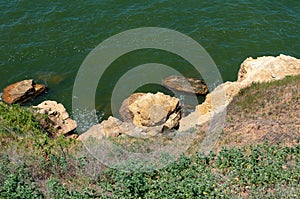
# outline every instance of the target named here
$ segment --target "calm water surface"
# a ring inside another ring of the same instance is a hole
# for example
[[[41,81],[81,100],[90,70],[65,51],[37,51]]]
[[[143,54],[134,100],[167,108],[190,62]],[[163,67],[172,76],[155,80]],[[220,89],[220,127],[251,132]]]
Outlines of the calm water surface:
[[[299,58],[300,46],[299,38],[300,34],[300,1],[292,0],[266,1],[268,0],[252,1],[241,0],[235,1],[156,0],[146,1],[114,0],[65,1],[11,0],[0,0],[0,91],[9,84],[23,79],[32,78],[40,83],[44,83],[50,88],[47,94],[31,103],[35,104],[44,99],[52,99],[61,102],[71,111],[72,93],[73,84],[78,70],[82,62],[89,52],[105,39],[118,33],[129,29],[143,27],[161,27],[176,30],[189,36],[201,44],[209,53],[217,65],[224,81],[235,80],[240,63],[248,56],[277,55],[281,53],[291,55]],[[173,54],[156,50],[140,50],[122,56],[112,64],[106,72],[105,77],[100,80],[96,97],[96,103],[98,111],[110,115],[110,97],[114,85],[126,70],[138,65],[151,62],[162,63],[179,69],[187,76],[195,76],[194,72],[185,60]],[[159,89],[151,85],[142,89],[151,91]]]

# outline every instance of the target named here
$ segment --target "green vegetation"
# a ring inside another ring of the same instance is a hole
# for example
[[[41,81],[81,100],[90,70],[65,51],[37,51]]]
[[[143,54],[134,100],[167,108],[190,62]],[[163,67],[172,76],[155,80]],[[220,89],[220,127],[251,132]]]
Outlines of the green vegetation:
[[[70,168],[70,163],[75,161],[75,158],[71,159],[61,156],[51,156],[46,164],[44,159],[40,157],[36,159],[27,159],[22,163],[17,163],[10,159],[6,153],[2,153],[0,164],[1,187],[0,194],[1,198],[14,198],[18,197],[31,198],[41,198],[45,197],[56,198],[91,198],[95,197],[112,198],[191,198],[199,197],[202,198],[232,198],[236,197],[269,198],[296,198],[300,193],[299,181],[300,171],[300,145],[294,148],[282,147],[280,145],[272,146],[266,144],[261,145],[228,150],[224,147],[218,155],[212,153],[207,156],[196,154],[191,157],[181,156],[179,160],[158,171],[143,173],[127,173],[112,169],[106,170],[93,179],[86,175],[86,179],[83,178],[84,168],[88,163],[86,158],[81,158],[81,165],[75,168]],[[43,166],[39,167],[27,163],[33,161],[37,164],[43,164]],[[43,178],[46,183],[46,189],[42,187],[40,183]],[[76,160],[80,163],[80,158]],[[68,182],[66,185],[66,178]]]
[[[29,111],[19,107],[20,106],[16,105],[9,106],[5,104],[0,102],[0,126],[1,146],[4,146],[11,141],[12,141],[21,137],[38,134],[42,131],[39,127],[38,123],[35,119],[32,113],[29,112]]]
[[[0,198],[129,198],[298,198],[300,194],[300,145],[299,140],[294,147],[289,147],[279,144],[272,145],[267,142],[238,148],[234,147],[228,149],[224,147],[216,154],[203,155],[193,150],[190,156],[183,155],[176,161],[159,170],[150,172],[128,173],[118,170],[104,167],[87,152],[80,142],[62,137],[52,138],[42,129],[30,110],[17,105],[9,106],[0,102]],[[249,112],[256,110],[257,106],[247,105],[252,103],[257,104],[259,96],[248,100],[249,93],[262,89],[273,89],[294,81],[299,82],[300,77],[291,77],[281,81],[268,84],[255,84],[250,88],[244,89],[240,94],[237,106]],[[147,153],[147,148],[144,143],[137,140],[131,140],[132,146],[126,146],[129,150],[138,151],[144,147]],[[126,144],[123,138],[118,141],[120,145]]]
[[[75,140],[67,139],[61,137],[54,139],[49,137],[47,132],[42,129],[39,123],[35,118],[30,109],[26,109],[16,105],[10,106],[0,102],[0,138],[1,142],[0,161],[0,198],[42,198],[48,194],[52,194],[51,190],[57,186],[55,179],[66,180],[70,180],[77,175],[73,172],[82,165],[82,157],[75,158],[69,150],[73,147],[75,151],[77,146],[80,147],[80,144],[75,144]]]

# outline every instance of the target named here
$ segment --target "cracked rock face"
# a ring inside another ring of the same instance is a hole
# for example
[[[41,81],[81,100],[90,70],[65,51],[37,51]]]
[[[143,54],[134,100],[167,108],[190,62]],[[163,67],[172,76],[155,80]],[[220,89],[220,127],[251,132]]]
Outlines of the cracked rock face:
[[[290,56],[282,55],[282,54],[276,57],[271,56],[267,56],[259,57],[255,59],[251,57],[247,58],[241,65],[238,74],[238,78],[237,82],[243,83],[248,86],[253,82],[265,82],[282,79],[283,78],[290,75],[298,75],[300,72],[300,60],[296,58]]]
[[[93,137],[97,139],[101,139],[109,137],[117,137],[123,135],[128,135],[136,137],[146,137],[155,135],[161,132],[166,129],[173,129],[178,127],[181,116],[180,109],[179,99],[160,93],[153,94],[151,93],[135,93],[125,100],[124,101],[120,110],[120,114],[124,121],[120,121],[119,119],[113,117],[109,117],[108,120],[103,121],[99,124],[93,126],[87,131],[79,136],[78,139],[83,141],[88,139],[89,137]]]
[[[133,93],[133,94],[128,97],[128,98],[123,101],[121,106],[119,110],[119,113],[121,117],[124,122],[132,122],[133,118],[133,114],[130,112],[129,107],[132,103],[136,101],[139,97],[144,95],[147,93]]]
[[[132,123],[139,127],[145,128],[150,127],[159,126],[163,125],[161,128],[164,126],[169,129],[176,128],[181,117],[180,109],[179,104],[179,99],[166,95],[159,92],[155,94],[149,93],[135,93],[123,101],[122,105],[119,111],[122,118],[124,122]]]
[[[29,80],[25,80],[17,82],[6,87],[3,91],[2,97],[2,101],[8,104],[23,103],[33,98],[42,93],[46,90],[46,86],[41,84],[37,84],[31,79]]]
[[[56,101],[52,101],[48,100],[43,102],[38,105],[33,107],[38,113],[42,114],[46,114],[52,123],[55,130],[54,134],[57,135],[66,135],[73,131],[77,128],[77,124],[76,121],[72,120],[67,112],[65,108],[61,103],[57,103]]]
[[[133,116],[133,122],[136,126],[143,127],[150,127],[154,126],[163,125],[169,118],[171,114],[179,112],[179,99],[174,97],[169,96],[159,92],[155,94],[149,93],[148,93],[139,97],[128,107]],[[172,117],[177,119],[179,117]]]

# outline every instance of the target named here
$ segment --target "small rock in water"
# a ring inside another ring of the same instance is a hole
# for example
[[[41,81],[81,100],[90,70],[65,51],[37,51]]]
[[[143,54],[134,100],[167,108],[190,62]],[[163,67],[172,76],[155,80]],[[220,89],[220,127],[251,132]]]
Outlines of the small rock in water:
[[[204,80],[197,79],[193,78],[186,78],[182,76],[168,76],[170,77],[165,78],[163,82],[163,85],[167,87],[167,88],[174,89],[178,91],[189,93],[192,93],[198,95],[204,95],[208,93],[208,88]]]
[[[43,82],[47,85],[51,84],[52,85],[56,85],[63,81],[65,79],[64,75],[52,72],[41,72],[36,74],[38,80]]]
[[[37,84],[31,79],[29,80],[25,80],[17,82],[6,87],[3,91],[2,98],[3,102],[8,103],[6,104],[23,103],[38,95],[39,95],[45,91],[46,90],[46,86],[41,84]]]

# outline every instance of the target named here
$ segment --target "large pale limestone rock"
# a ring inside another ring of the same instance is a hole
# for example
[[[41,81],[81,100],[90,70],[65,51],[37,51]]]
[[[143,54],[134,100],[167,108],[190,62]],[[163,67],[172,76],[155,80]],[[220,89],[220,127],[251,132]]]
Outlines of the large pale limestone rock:
[[[43,102],[38,105],[33,107],[38,113],[43,114],[47,114],[53,126],[55,131],[54,134],[55,136],[60,135],[66,135],[72,132],[77,128],[77,124],[76,121],[72,120],[67,112],[65,108],[61,103],[57,103],[56,101],[52,101],[48,100]]]
[[[139,97],[128,107],[133,116],[133,122],[136,126],[143,127],[147,127],[163,125],[169,118],[170,115],[176,112],[179,112],[179,99],[166,95],[162,93],[159,92],[155,94],[149,93],[148,93]],[[172,117],[179,120],[177,116]]]
[[[241,87],[240,83],[236,82],[229,82],[229,81],[220,85],[216,88],[212,92],[207,95],[205,101],[201,104],[196,107],[196,111],[199,111],[202,115],[211,112],[212,110],[213,112],[214,106],[216,110],[218,107],[222,107],[227,106],[235,95],[237,95],[241,88]]]
[[[208,88],[206,84],[203,80],[192,78],[186,78],[182,76],[169,76],[163,80],[163,85],[167,87],[167,88],[174,89],[178,91],[196,94],[197,95],[204,95],[208,93]]]
[[[135,93],[133,94],[122,102],[122,104],[119,110],[120,115],[123,120],[123,121],[128,122],[132,122],[133,118],[133,114],[130,112],[129,107],[129,106],[141,96],[146,95],[146,93]]]
[[[274,80],[278,80],[288,76],[296,75],[300,73],[300,60],[290,56],[282,55],[282,54],[276,57],[268,56],[258,57],[256,60],[251,57],[246,59],[241,65],[240,69],[238,73],[238,78],[237,82],[241,82],[244,86],[248,86],[252,84],[252,82],[266,82]]]
[[[40,84],[36,84],[32,79],[28,80],[24,80],[19,82],[17,82],[6,87],[3,91],[2,97],[2,101],[9,104],[19,103],[23,103],[38,95],[39,95],[46,90],[46,89],[45,85]]]
[[[172,129],[178,127],[181,116],[180,112],[179,99],[160,93],[153,94],[151,93],[135,93],[125,100],[124,101],[120,109],[120,113],[124,121],[120,121],[119,119],[113,117],[109,117],[108,120],[103,121],[99,124],[92,126],[90,129],[79,136],[78,139],[82,141],[86,141],[90,137],[100,140],[104,138],[113,137],[117,137],[123,135],[127,135],[137,137],[146,137],[153,136],[164,131],[166,129]]]
[[[247,58],[241,65],[240,69],[238,73],[238,80],[234,82],[226,82],[220,85],[207,95],[205,101],[201,104],[196,107],[196,111],[181,120],[180,123],[179,131],[183,131],[193,127],[196,125],[200,125],[210,120],[213,114],[220,112],[232,101],[233,97],[237,95],[241,89],[251,86],[252,83],[257,82],[267,82],[282,79],[287,76],[300,75],[300,60],[290,56],[280,55],[276,57],[270,56],[259,57],[256,59],[251,58]]]

